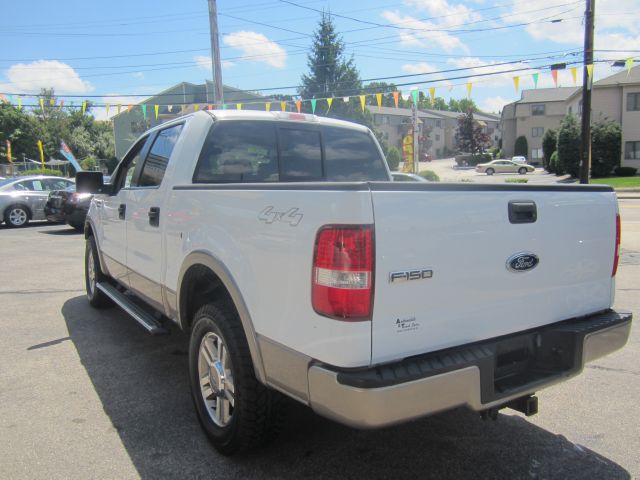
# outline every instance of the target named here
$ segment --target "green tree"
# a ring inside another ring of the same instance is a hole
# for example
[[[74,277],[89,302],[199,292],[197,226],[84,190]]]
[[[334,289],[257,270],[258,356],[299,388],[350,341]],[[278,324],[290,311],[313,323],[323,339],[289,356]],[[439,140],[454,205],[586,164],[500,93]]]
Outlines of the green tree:
[[[477,106],[473,100],[465,98],[457,100],[450,98],[448,108],[449,111],[465,113],[471,111],[474,113],[480,112]]]
[[[543,166],[547,171],[551,172],[549,168],[551,156],[556,150],[557,144],[557,130],[550,128],[545,131],[542,139],[543,161]]]
[[[400,151],[394,146],[390,146],[388,150],[386,157],[388,165],[391,170],[397,170],[401,159]]]
[[[448,110],[447,104],[443,97],[435,97],[434,100],[434,104],[432,108],[438,110],[444,110],[444,111]]]
[[[42,127],[35,117],[7,103],[0,103],[0,158],[5,162],[7,161],[6,140],[11,142],[13,160],[22,160],[23,155],[29,158],[37,159],[39,155],[37,145],[37,141],[42,138]]]
[[[516,139],[514,147],[514,155],[517,156],[523,156],[527,157],[528,153],[528,144],[527,140],[525,136],[520,136],[516,138]]]
[[[611,174],[614,169],[620,166],[622,143],[622,133],[620,124],[613,121],[601,121],[591,125],[591,175],[595,177],[603,177]]]
[[[580,152],[580,129],[577,123],[576,118],[572,115],[566,115],[562,121],[558,132],[557,149],[557,173],[560,171],[568,173],[573,177],[579,176]]]

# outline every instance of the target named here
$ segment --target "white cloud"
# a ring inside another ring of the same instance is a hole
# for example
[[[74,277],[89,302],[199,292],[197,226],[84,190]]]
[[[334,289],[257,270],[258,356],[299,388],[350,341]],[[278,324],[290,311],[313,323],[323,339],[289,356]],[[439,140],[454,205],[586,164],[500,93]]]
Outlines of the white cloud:
[[[194,61],[196,62],[198,67],[207,71],[211,72],[212,68],[212,63],[211,58],[212,57],[208,56],[199,55],[194,57]],[[226,60],[222,60],[221,65],[223,69],[228,69],[234,67],[236,64],[233,62]]]
[[[144,79],[144,73],[142,72],[136,72],[132,74],[133,77],[137,79]]]
[[[8,82],[0,84],[4,90],[28,93],[34,93],[38,92],[43,88],[53,88],[57,95],[70,94],[79,94],[91,92],[95,89],[92,84],[81,79],[77,72],[69,65],[59,61],[51,60],[39,60],[27,64],[21,63],[13,65],[6,71],[6,77]]]
[[[449,27],[481,19],[480,15],[472,11],[463,4],[454,5],[446,0],[406,0],[405,4],[414,8],[428,12],[432,17],[437,17],[438,23],[441,27]]]
[[[442,30],[446,25],[441,25],[428,21],[422,21],[411,16],[404,16],[397,12],[385,11],[382,15],[389,22],[405,28],[399,31],[400,42],[402,46],[408,46],[430,48],[439,48],[447,52],[458,50],[468,53],[469,49],[459,38],[446,32],[433,30]]]
[[[491,97],[486,98],[480,106],[480,109],[485,112],[494,113],[499,113],[503,108],[507,104],[512,102],[513,100],[506,99],[501,96],[497,96]]]
[[[240,50],[244,56],[243,60],[265,63],[273,67],[281,69],[286,66],[287,54],[286,50],[276,43],[270,40],[262,34],[256,32],[244,31],[241,31],[226,35],[223,38],[224,44]]]

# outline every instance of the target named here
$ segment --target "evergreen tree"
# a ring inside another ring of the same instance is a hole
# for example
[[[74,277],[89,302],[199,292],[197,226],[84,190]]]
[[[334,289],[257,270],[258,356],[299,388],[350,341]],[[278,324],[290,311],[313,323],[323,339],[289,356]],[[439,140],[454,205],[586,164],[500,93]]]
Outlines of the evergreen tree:
[[[488,135],[483,132],[482,128],[474,119],[472,110],[471,110],[458,118],[458,127],[456,137],[458,147],[461,152],[467,152],[473,154],[483,153],[490,143],[490,139]]]
[[[542,139],[543,161],[543,167],[552,174],[553,172],[549,169],[550,167],[551,155],[556,151],[557,143],[557,130],[550,128],[545,131]]]
[[[616,167],[620,167],[622,143],[622,131],[619,123],[612,121],[601,121],[592,125],[591,130],[592,149],[591,156],[591,174],[595,177],[603,177],[609,175]]]
[[[580,128],[577,123],[576,118],[572,115],[566,115],[562,121],[558,133],[557,150],[557,154],[558,167],[557,172],[562,171],[568,173],[573,177],[578,177],[579,173],[580,155]]]
[[[527,140],[525,136],[519,136],[516,140],[514,146],[514,155],[517,156],[523,156],[527,157],[528,153],[528,144]]]

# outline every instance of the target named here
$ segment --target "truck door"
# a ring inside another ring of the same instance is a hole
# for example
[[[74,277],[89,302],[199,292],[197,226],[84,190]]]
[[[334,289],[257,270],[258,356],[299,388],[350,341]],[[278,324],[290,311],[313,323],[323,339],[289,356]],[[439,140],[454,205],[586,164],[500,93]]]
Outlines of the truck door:
[[[162,291],[164,260],[163,251],[162,218],[165,213],[162,209],[166,195],[161,184],[170,158],[184,125],[179,123],[160,130],[151,137],[150,146],[134,182],[135,186],[128,191],[126,201],[127,208],[126,225],[127,253],[127,264],[129,271],[129,286],[161,310],[163,305]]]
[[[100,238],[100,248],[109,273],[114,278],[128,287],[126,252],[126,240],[125,218],[129,215],[127,202],[130,194],[136,169],[148,148],[147,143],[150,137],[146,136],[136,143],[129,151],[119,166],[113,181],[113,190],[111,195],[103,196],[94,200],[100,216],[100,224],[102,228]]]

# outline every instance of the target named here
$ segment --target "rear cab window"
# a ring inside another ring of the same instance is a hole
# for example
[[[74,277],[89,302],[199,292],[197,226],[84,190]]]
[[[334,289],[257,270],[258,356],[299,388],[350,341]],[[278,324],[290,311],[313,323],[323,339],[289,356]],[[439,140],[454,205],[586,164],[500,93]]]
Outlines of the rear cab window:
[[[322,125],[302,124],[286,122],[237,120],[217,121],[209,132],[197,164],[193,178],[193,183],[241,183],[330,181],[337,182],[370,181],[385,181],[389,180],[383,157],[370,134],[352,129]]]

